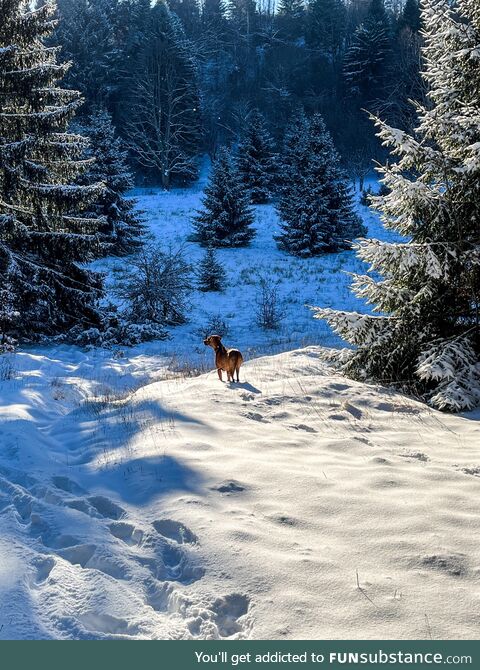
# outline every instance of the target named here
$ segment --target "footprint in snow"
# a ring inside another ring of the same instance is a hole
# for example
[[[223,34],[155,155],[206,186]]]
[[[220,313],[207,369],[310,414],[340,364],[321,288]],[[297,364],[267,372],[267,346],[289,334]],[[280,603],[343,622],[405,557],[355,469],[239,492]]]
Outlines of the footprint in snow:
[[[129,545],[139,545],[142,541],[144,533],[139,529],[135,528],[135,526],[129,523],[123,522],[114,522],[109,525],[109,529],[112,535]]]
[[[247,614],[249,606],[249,599],[243,594],[235,593],[218,598],[211,607],[214,614],[214,622],[217,628],[220,637],[225,638],[230,637],[242,631],[243,626],[239,619]]]
[[[53,476],[52,481],[53,485],[58,489],[68,493],[79,495],[86,493],[86,491],[78,484],[76,482],[65,476]]]
[[[138,634],[138,626],[129,623],[125,620],[105,613],[91,612],[78,615],[78,620],[87,631],[94,633],[99,633],[109,635],[126,635],[130,636]]]
[[[305,424],[298,424],[294,425],[290,425],[290,428],[298,430],[301,430],[310,433],[314,433],[318,432],[312,427]]]
[[[233,480],[229,480],[221,483],[215,486],[211,487],[211,489],[219,492],[227,494],[232,493],[237,493],[241,492],[245,490],[245,488],[242,484],[237,481]]]
[[[349,413],[353,418],[358,420],[362,418],[363,414],[361,410],[346,400],[343,404],[342,402],[341,408]]]
[[[243,415],[244,417],[258,422],[269,423],[269,422],[266,418],[261,415],[257,413],[252,412],[248,412]]]
[[[429,460],[428,456],[422,452],[413,452],[409,453],[407,453],[399,454],[401,458],[412,459],[424,462],[428,462]]]
[[[170,519],[155,520],[152,524],[158,534],[170,540],[172,540],[180,544],[197,544],[197,537],[188,527],[181,523]]]
[[[426,555],[420,558],[420,565],[426,567],[445,572],[450,575],[456,577],[465,575],[468,571],[468,567],[466,561],[466,557],[462,554],[440,554]]]
[[[33,579],[35,585],[43,584],[48,578],[51,572],[55,565],[55,560],[51,557],[36,557],[32,562],[33,567],[36,569],[36,573]]]
[[[126,514],[124,509],[109,499],[103,496],[92,496],[87,499],[90,504],[98,513],[101,517],[114,520],[118,520]]]
[[[472,467],[465,467],[459,469],[465,474],[473,476],[480,477],[480,466],[474,466]]]

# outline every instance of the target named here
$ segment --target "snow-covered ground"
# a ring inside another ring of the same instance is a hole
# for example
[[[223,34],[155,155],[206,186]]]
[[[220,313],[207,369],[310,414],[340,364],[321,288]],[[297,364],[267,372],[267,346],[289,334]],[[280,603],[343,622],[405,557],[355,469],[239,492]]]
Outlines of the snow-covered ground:
[[[366,309],[348,293],[349,276],[341,271],[360,268],[352,252],[303,261],[278,253],[271,237],[278,223],[271,205],[257,208],[258,236],[249,250],[221,250],[230,284],[222,294],[193,294],[189,323],[173,330],[171,339],[122,350],[82,349],[66,345],[25,348],[0,360],[0,638],[477,638],[480,631],[478,615],[480,566],[478,498],[480,486],[479,413],[447,416],[387,389],[359,384],[336,375],[319,360],[319,347],[338,343],[320,322],[313,320],[304,303]],[[189,191],[141,193],[138,205],[147,212],[152,233],[166,244],[181,245],[189,234],[192,209],[200,205],[201,185]],[[221,384],[212,368],[212,351],[205,351],[199,333],[211,314],[221,314],[230,327],[226,342],[241,347],[247,360],[238,385]],[[254,274],[258,269],[279,279],[286,315],[279,332],[264,333],[253,322]],[[387,237],[374,215],[362,209],[372,235]],[[203,252],[188,242],[189,255],[194,262]],[[126,259],[101,262],[108,271]],[[192,377],[193,369],[211,371]]]

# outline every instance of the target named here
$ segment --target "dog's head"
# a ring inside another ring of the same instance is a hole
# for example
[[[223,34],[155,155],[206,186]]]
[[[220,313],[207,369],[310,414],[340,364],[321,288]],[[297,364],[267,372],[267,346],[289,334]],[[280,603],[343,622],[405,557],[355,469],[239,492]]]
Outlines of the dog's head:
[[[210,335],[203,341],[206,346],[210,346],[214,349],[217,349],[221,342],[221,336],[217,335]]]

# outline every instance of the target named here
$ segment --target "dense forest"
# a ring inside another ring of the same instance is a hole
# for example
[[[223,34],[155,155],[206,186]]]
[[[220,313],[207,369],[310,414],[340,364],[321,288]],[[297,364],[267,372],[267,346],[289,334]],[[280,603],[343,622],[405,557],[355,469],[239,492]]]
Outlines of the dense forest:
[[[109,112],[117,131],[128,147],[138,178],[170,188],[170,184],[195,179],[198,155],[206,151],[213,157],[220,146],[239,142],[252,110],[260,111],[274,140],[279,143],[290,118],[302,107],[307,115],[321,113],[352,178],[361,179],[371,168],[373,158],[380,158],[381,151],[366,109],[400,128],[410,130],[415,116],[409,100],[423,101],[424,87],[420,75],[421,19],[417,0],[279,0],[230,0],[172,0],[152,5],[149,0],[58,0],[59,23],[51,41],[62,46],[61,58],[73,63],[64,81],[67,87],[80,91],[85,101],[79,112],[80,120],[101,109]]]

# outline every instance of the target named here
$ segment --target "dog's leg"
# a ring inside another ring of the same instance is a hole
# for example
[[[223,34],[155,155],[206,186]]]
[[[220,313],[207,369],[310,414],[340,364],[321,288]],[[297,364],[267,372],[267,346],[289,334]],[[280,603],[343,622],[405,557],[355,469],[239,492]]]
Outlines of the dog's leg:
[[[236,370],[237,381],[239,384],[239,371],[240,367],[237,367]]]
[[[222,371],[219,367],[217,370],[218,376],[221,382],[222,380],[223,382],[222,375]]]

